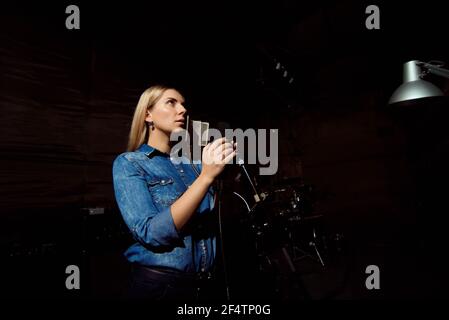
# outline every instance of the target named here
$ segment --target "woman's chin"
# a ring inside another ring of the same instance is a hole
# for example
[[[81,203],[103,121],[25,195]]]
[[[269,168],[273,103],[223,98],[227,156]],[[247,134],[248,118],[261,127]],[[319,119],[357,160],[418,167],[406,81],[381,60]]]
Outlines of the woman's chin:
[[[184,131],[185,129],[183,125],[182,126],[180,125],[175,127],[174,127],[172,131],[174,133],[178,133]]]

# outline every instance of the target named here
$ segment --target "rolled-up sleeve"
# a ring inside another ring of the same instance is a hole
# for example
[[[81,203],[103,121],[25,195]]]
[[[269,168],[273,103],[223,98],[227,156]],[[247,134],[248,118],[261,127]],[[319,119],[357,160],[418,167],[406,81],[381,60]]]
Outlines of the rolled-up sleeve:
[[[113,182],[116,201],[125,222],[136,240],[146,246],[156,248],[164,246],[173,246],[180,240],[180,236],[175,226],[171,212],[171,208],[167,207],[162,210],[158,210],[154,204],[150,193],[148,189],[146,180],[136,165],[121,154],[115,160],[113,164]]]

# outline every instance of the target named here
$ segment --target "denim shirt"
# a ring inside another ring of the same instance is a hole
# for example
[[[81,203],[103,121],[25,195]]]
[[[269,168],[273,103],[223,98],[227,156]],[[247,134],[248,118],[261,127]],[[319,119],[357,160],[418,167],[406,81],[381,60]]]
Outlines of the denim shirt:
[[[212,212],[214,205],[214,191],[211,187],[187,224],[180,230],[176,229],[171,212],[171,206],[187,189],[196,180],[197,174],[188,161],[173,161],[170,156],[146,144],[142,144],[136,151],[122,153],[113,161],[113,178],[115,198],[123,218],[136,242],[125,251],[125,256],[130,262],[148,266],[170,268],[185,272],[194,272],[209,271],[214,263],[216,248],[216,233],[215,216]],[[200,173],[201,165],[194,164]]]

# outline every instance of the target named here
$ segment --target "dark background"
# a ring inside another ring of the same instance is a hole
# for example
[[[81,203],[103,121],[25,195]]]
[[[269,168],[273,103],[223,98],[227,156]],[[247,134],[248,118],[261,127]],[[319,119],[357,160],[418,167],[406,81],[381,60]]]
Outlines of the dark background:
[[[340,250],[329,250],[327,267],[296,273],[305,290],[283,283],[280,292],[272,289],[292,277],[289,271],[252,276],[253,264],[244,262],[254,243],[242,219],[243,213],[229,193],[223,195],[224,233],[232,297],[256,296],[289,299],[309,297],[319,299],[445,298],[448,281],[445,268],[448,162],[447,102],[445,98],[405,107],[389,108],[386,101],[401,81],[403,63],[411,59],[449,61],[449,48],[446,43],[449,24],[440,5],[435,2],[389,4],[376,2],[380,9],[380,30],[367,30],[365,8],[372,3],[355,1],[303,1],[283,0],[246,5],[224,2],[209,4],[184,2],[160,4],[149,2],[35,4],[22,2],[2,6],[0,19],[1,201],[2,294],[8,297],[37,297],[100,298],[119,297],[126,280],[127,265],[121,255],[129,240],[114,199],[111,170],[112,160],[125,150],[132,114],[141,93],[152,84],[166,82],[175,84],[185,96],[192,116],[214,122],[227,122],[233,128],[279,128],[279,172],[273,177],[259,177],[260,187],[267,189],[278,184],[288,184],[285,178],[296,178],[316,189],[314,212],[322,214],[323,237]],[[82,291],[65,290],[65,265],[79,264],[82,274]],[[372,263],[381,269],[381,290],[365,289],[365,267]],[[78,4],[81,14],[81,30],[67,30],[65,9],[68,4]],[[248,188],[244,182],[233,184],[236,168],[231,168],[227,177],[227,190]],[[446,94],[449,88],[446,80],[429,76]],[[91,216],[86,208],[103,207],[105,214]],[[288,79],[275,69],[278,61],[288,70]],[[275,249],[271,258],[282,263]],[[309,262],[298,260],[298,270]],[[257,173],[257,166],[250,166],[253,174]]]

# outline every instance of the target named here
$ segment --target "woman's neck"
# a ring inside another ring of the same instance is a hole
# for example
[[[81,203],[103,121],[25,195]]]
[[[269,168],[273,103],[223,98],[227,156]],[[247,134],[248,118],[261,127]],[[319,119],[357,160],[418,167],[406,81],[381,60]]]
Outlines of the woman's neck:
[[[170,154],[171,148],[171,146],[169,138],[165,133],[159,130],[155,129],[154,131],[151,131],[147,144],[156,149],[160,151],[165,153]]]

